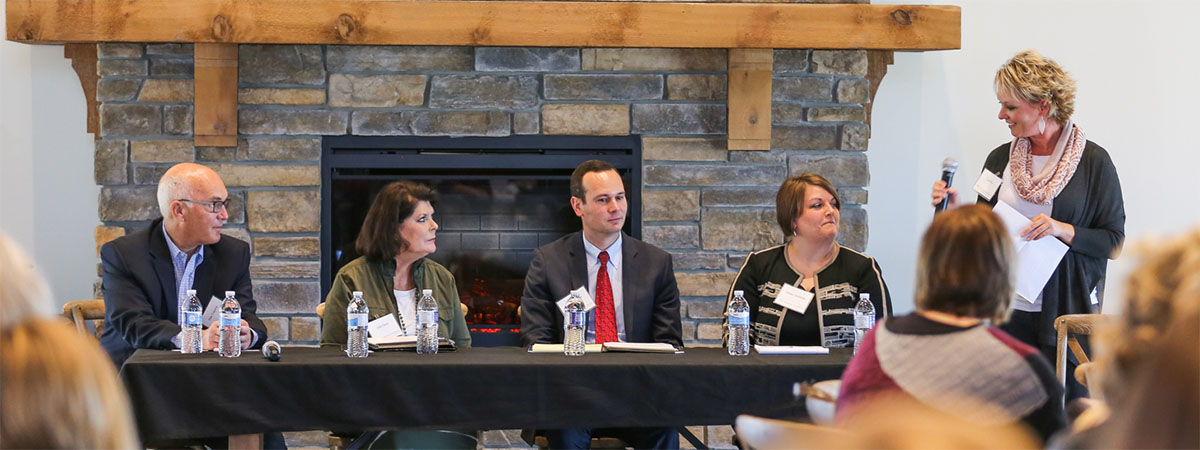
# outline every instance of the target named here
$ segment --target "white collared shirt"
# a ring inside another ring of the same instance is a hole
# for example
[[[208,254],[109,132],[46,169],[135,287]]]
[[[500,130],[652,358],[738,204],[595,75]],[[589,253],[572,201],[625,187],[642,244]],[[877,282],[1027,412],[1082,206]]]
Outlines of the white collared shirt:
[[[167,244],[174,268],[177,308],[176,324],[183,324],[183,315],[185,304],[187,300],[186,291],[193,288],[196,269],[204,261],[205,246],[201,245],[194,254],[190,256],[177,247],[166,230],[164,221],[162,231]],[[180,347],[180,338],[177,334],[172,340],[176,347]]]
[[[596,297],[596,281],[600,266],[599,254],[603,250],[608,250],[609,260],[607,264],[607,271],[613,294],[614,312],[615,310],[618,340],[625,341],[625,325],[623,311],[623,297],[621,264],[623,259],[621,234],[607,249],[601,249],[595,246],[580,233],[583,242],[586,255],[588,283],[588,292],[592,294],[593,299],[598,301]],[[595,343],[595,308],[588,315],[587,343]]]

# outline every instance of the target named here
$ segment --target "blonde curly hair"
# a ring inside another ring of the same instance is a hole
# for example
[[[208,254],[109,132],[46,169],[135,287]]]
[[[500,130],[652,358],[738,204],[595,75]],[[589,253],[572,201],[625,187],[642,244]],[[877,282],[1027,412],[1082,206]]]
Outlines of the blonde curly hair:
[[[1076,82],[1059,64],[1034,50],[1025,50],[1012,57],[995,73],[994,88],[997,93],[1006,92],[1027,103],[1037,104],[1044,100],[1049,103],[1049,117],[1062,125],[1073,115],[1076,90]]]

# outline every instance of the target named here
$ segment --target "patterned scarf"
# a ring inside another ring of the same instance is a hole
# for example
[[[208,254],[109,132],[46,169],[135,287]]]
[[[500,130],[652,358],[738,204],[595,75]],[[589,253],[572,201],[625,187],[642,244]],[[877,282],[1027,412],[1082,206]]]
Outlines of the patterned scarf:
[[[1020,197],[1034,204],[1046,205],[1061,192],[1076,170],[1086,143],[1086,138],[1082,129],[1068,120],[1049,160],[1058,162],[1048,165],[1038,174],[1033,174],[1033,156],[1031,150],[1032,146],[1029,138],[1015,138],[1011,144],[1009,165],[1014,189]]]

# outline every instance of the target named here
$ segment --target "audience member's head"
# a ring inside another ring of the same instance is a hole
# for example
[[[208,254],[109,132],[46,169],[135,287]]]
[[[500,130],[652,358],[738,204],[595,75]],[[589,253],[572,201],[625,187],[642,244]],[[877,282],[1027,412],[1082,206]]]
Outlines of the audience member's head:
[[[368,212],[355,242],[356,250],[362,255],[373,260],[389,260],[402,252],[407,251],[413,246],[414,242],[407,242],[404,236],[405,223],[411,220],[419,206],[429,207],[437,201],[437,193],[426,185],[409,181],[397,181],[385,185],[376,196]]]
[[[0,448],[136,448],[138,444],[126,394],[108,357],[92,342],[80,335],[66,323],[49,319],[32,319],[0,331],[0,397],[3,413],[0,417]]]
[[[0,231],[0,331],[34,317],[51,315],[52,300],[44,280],[34,267],[33,262],[8,236]]]
[[[942,212],[936,216],[921,241],[916,272],[915,303],[918,310],[935,311],[999,322],[1006,320],[1010,304],[1014,294],[1015,251],[1001,219],[986,206],[973,205]]]
[[[777,223],[785,237],[799,235],[797,221],[805,212],[804,206],[816,196],[826,197],[835,210],[840,212],[841,204],[838,191],[829,180],[818,174],[808,173],[790,177],[781,184],[777,192],[776,207]]]
[[[1130,275],[1125,288],[1126,300],[1123,312],[1114,325],[1100,332],[1097,361],[1102,367],[1101,382],[1106,401],[1110,406],[1117,407],[1124,402],[1128,386],[1142,371],[1151,370],[1144,362],[1151,349],[1168,344],[1163,336],[1172,320],[1200,306],[1200,227],[1168,242],[1143,243],[1133,252],[1141,257],[1141,264]],[[1195,346],[1197,341],[1192,341],[1192,353],[1196,353]]]
[[[220,239],[220,232],[228,215],[229,198],[227,190],[219,175],[207,166],[191,163],[180,163],[167,170],[159,180],[157,194],[158,205],[167,230],[172,239],[181,250],[189,251],[201,245],[209,245],[217,243]]]
[[[851,433],[851,437],[843,442],[810,447],[815,448],[921,449],[1029,449],[1040,448],[1039,440],[1029,428],[1020,423],[985,425],[935,409],[903,395],[882,395],[874,398],[854,417],[841,427]]]
[[[1196,348],[1200,340],[1200,311],[1195,304],[1200,297],[1191,296],[1192,304],[1185,308],[1177,308],[1175,317],[1157,342],[1144,348],[1139,369],[1124,390],[1121,403],[1114,411],[1102,433],[1103,437],[1099,442],[1104,446],[1114,448],[1200,449],[1200,351]],[[1193,241],[1193,256],[1197,243]],[[1193,276],[1197,272],[1193,266]]]

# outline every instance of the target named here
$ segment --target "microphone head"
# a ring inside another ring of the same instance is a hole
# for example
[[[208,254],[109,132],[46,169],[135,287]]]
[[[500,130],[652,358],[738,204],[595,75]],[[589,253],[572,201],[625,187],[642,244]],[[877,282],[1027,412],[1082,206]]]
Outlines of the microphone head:
[[[952,173],[956,172],[958,167],[958,163],[953,157],[948,157],[943,160],[943,171]]]
[[[276,341],[270,340],[265,343],[262,348],[262,352],[264,357],[272,361],[278,361],[281,356],[281,346]]]

